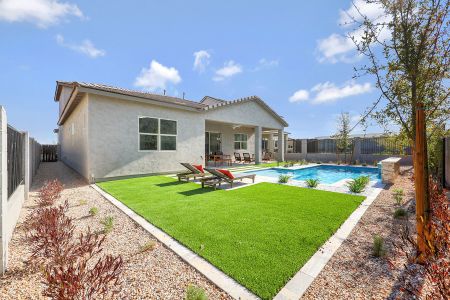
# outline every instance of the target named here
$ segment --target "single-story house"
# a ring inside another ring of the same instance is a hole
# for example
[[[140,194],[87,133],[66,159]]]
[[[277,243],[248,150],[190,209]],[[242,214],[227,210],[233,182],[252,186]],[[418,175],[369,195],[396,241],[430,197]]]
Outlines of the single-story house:
[[[284,128],[288,126],[286,121],[257,96],[228,101],[206,96],[199,102],[191,101],[174,97],[124,89],[100,84],[58,81],[56,86],[55,101],[59,102],[58,137],[60,148],[60,159],[91,182],[108,178],[126,176],[175,172],[180,170],[180,162],[189,162],[195,164],[204,164],[206,155],[219,151],[233,156],[234,152],[247,152],[254,155],[256,163],[261,163],[264,140],[272,137],[275,132],[277,136],[285,136]],[[277,151],[277,160],[284,161],[284,151]],[[278,142],[277,148],[284,149],[285,138]]]

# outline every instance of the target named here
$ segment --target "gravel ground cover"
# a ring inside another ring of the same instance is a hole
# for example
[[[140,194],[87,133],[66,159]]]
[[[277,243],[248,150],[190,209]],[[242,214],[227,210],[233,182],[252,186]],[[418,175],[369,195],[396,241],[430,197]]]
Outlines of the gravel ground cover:
[[[21,213],[19,221],[9,246],[9,269],[5,276],[0,278],[0,299],[46,299],[41,294],[44,287],[41,281],[41,274],[37,272],[31,272],[26,263],[29,253],[27,246],[23,241],[24,233],[22,226],[23,221],[30,211],[36,208],[35,202],[37,191],[45,181],[57,178],[65,185],[60,202],[68,199],[70,206],[68,213],[73,219],[78,231],[86,231],[89,226],[92,230],[100,230],[104,227],[99,223],[106,217],[111,215],[114,219],[114,229],[108,234],[104,247],[104,252],[116,255],[121,254],[125,262],[122,291],[118,296],[119,299],[184,299],[186,289],[189,284],[194,284],[205,289],[209,299],[232,299],[194,269],[183,261],[175,254],[158,242],[153,250],[141,252],[142,246],[155,239],[91,188],[79,175],[62,163],[42,163],[33,184],[29,199],[25,203]],[[93,207],[98,207],[98,214],[94,216],[89,216],[89,210]]]
[[[386,187],[368,209],[351,233],[308,289],[301,299],[395,299],[399,296],[398,285],[401,279],[405,257],[397,255],[392,243],[397,244],[400,240],[400,229],[404,220],[398,220],[393,217],[394,212],[397,207],[392,194],[395,189],[402,188],[404,192],[404,205],[407,209],[410,222],[414,219],[414,195],[413,184],[410,170],[403,169],[403,175],[398,177],[394,185]],[[378,258],[373,256],[372,252],[373,238],[376,234],[384,238],[387,252],[386,258]],[[388,263],[388,257],[392,264]]]

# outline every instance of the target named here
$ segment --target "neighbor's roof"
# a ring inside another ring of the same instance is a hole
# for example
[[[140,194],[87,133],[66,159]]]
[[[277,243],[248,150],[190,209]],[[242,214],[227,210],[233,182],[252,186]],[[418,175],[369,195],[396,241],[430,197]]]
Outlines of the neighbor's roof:
[[[142,100],[147,100],[153,103],[157,102],[191,110],[202,111],[207,111],[246,102],[255,102],[262,106],[267,111],[280,121],[284,126],[288,126],[288,123],[279,115],[268,106],[261,98],[254,96],[228,101],[221,99],[206,96],[199,102],[184,99],[176,97],[150,93],[141,91],[132,90],[101,84],[81,82],[75,82],[57,81],[57,86],[54,100],[58,102],[63,86],[74,88],[74,92],[77,87],[77,93],[91,93],[102,92],[111,93],[124,96],[140,98]],[[207,99],[213,99],[216,100],[209,105],[202,104]],[[63,115],[66,113],[65,108],[60,117],[59,124],[63,121]],[[69,114],[71,110],[67,109]]]

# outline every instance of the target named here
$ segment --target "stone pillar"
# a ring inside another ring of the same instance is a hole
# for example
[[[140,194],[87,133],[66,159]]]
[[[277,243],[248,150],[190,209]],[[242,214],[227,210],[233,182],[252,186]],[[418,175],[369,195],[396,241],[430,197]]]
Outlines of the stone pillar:
[[[280,129],[279,131],[278,129],[278,161],[283,162],[284,160],[285,148],[284,129]]]
[[[7,121],[6,112],[2,106],[0,106],[0,275],[3,275],[6,271],[8,255],[8,241],[6,224],[7,204],[7,196],[8,198],[7,189],[7,125]]]
[[[24,160],[23,158],[24,166],[24,199],[26,200],[28,199],[29,191],[31,183],[31,179],[32,177],[30,173],[31,168],[30,166],[31,162],[30,157],[30,142],[29,133],[24,131],[23,135],[24,155]]]
[[[391,157],[381,161],[381,178],[383,183],[392,184],[393,184],[400,171],[400,163],[401,158],[395,157]]]
[[[256,126],[258,127],[255,127],[255,164],[260,164],[262,159],[262,129],[260,126]]]

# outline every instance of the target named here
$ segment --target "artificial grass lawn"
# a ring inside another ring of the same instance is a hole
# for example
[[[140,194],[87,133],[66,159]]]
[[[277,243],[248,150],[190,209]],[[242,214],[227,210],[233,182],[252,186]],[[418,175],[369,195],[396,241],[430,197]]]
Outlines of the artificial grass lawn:
[[[271,299],[339,227],[362,201],[364,197],[268,183],[262,183],[230,191],[202,189],[199,184],[180,182],[166,176],[154,176],[105,182],[97,184],[102,188],[149,221],[209,261],[263,299]]]

